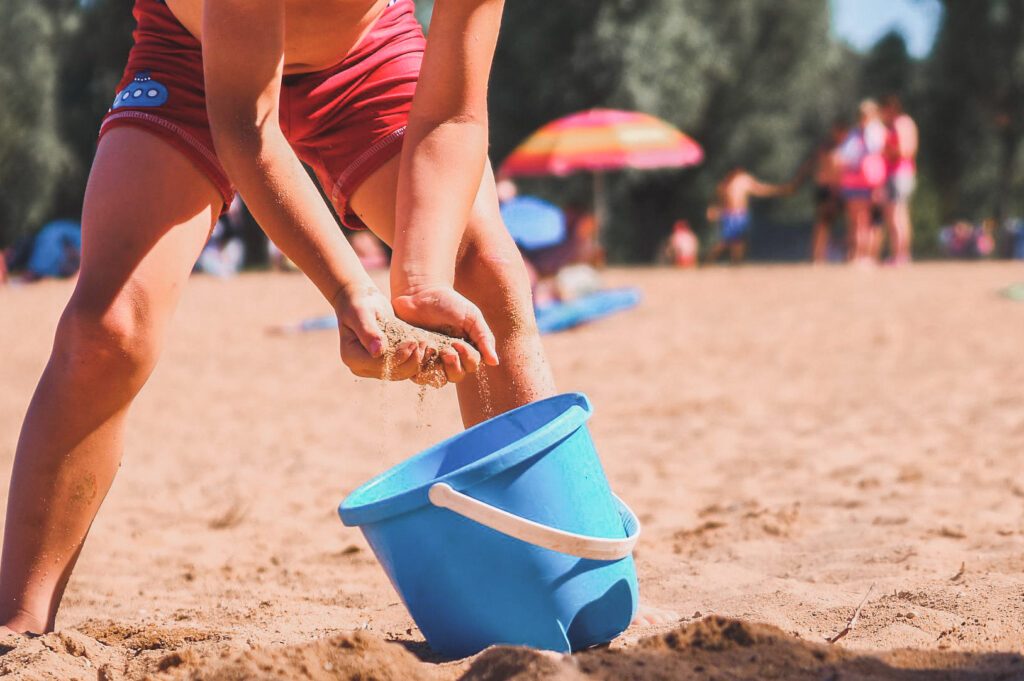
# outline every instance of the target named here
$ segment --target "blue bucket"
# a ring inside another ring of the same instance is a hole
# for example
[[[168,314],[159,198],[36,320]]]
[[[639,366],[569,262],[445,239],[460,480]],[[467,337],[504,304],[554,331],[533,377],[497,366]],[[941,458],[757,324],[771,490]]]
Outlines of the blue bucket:
[[[593,410],[583,394],[565,394],[524,406],[477,425],[401,463],[355,490],[338,508],[344,525],[359,526],[431,648],[446,656],[463,657],[495,644],[513,644],[564,652],[578,650],[609,641],[628,627],[638,605],[638,584],[631,552],[640,531],[635,515],[612,494],[585,424]]]

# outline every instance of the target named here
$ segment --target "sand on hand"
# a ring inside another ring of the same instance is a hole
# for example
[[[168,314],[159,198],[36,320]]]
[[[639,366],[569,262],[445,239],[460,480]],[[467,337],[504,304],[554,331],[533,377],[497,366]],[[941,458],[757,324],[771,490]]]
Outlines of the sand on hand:
[[[406,341],[426,342],[427,351],[419,371],[412,379],[416,383],[435,388],[443,387],[448,381],[441,355],[453,347],[454,339],[448,336],[416,327],[396,319],[385,319],[380,322],[388,344],[384,349],[385,365],[385,378],[389,379],[395,367],[394,356],[399,346]]]

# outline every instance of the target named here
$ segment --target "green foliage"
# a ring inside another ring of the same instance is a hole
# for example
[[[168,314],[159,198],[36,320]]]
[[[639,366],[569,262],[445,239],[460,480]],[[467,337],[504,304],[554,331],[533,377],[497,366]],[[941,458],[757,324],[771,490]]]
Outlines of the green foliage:
[[[16,3],[0,15],[0,115],[0,245],[8,244],[21,235],[33,231],[53,217],[72,217],[79,214],[87,173],[95,147],[99,121],[109,106],[130,45],[132,24],[130,6],[122,0],[93,0],[84,4],[73,0],[50,0],[43,2]]]
[[[924,258],[933,258],[940,255],[940,244],[939,239],[941,228],[945,223],[942,213],[943,204],[941,194],[930,173],[924,172],[918,172],[918,184],[911,201],[911,212],[913,217],[914,231],[914,237],[913,249],[915,257]]]
[[[71,147],[76,162],[63,183],[59,203],[61,207],[80,205],[90,164],[95,148],[99,123],[112,102],[117,84],[122,76],[131,42],[131,34],[134,24],[131,13],[131,5],[123,0],[90,0],[77,14],[78,24],[63,42],[61,54],[60,90],[58,97],[61,115],[61,133]]]
[[[915,93],[918,86],[918,65],[908,53],[905,40],[900,33],[893,31],[882,37],[864,58],[860,70],[860,96],[877,98],[889,94],[899,94],[906,100],[911,93]]]
[[[60,16],[39,3],[19,3],[8,4],[0,15],[0,113],[0,246],[8,244],[34,227],[47,216],[60,178],[71,158],[58,133],[58,117],[55,99],[58,63],[54,51],[61,33]]]
[[[931,59],[927,67],[926,114],[922,127],[922,146],[925,161],[932,172],[943,200],[942,213],[945,219],[995,217],[1019,214],[1024,207],[1019,199],[1024,182],[1018,151],[1024,130],[1024,0],[989,0],[968,3],[956,0],[944,0],[945,18]]]

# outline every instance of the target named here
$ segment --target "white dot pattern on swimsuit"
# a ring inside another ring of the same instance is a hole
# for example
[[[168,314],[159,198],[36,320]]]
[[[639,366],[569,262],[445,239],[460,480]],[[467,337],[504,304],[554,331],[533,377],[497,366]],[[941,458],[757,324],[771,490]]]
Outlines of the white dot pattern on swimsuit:
[[[167,88],[161,83],[152,79],[149,71],[140,71],[135,76],[132,82],[115,96],[111,110],[118,109],[125,106],[138,107],[159,107],[167,102],[169,95]],[[145,82],[145,87],[139,86]]]

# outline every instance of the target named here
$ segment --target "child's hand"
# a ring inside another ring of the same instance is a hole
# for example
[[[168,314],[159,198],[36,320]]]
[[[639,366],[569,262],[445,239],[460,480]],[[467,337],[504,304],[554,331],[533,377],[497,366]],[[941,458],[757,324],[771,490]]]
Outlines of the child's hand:
[[[477,306],[446,284],[412,289],[393,298],[392,302],[396,315],[401,319],[417,327],[436,331],[455,338],[465,338],[471,341],[479,351],[485,364],[496,367],[499,362],[496,352],[494,336]]]
[[[416,327],[397,318],[385,296],[373,285],[345,289],[334,302],[339,322],[342,361],[357,376],[391,381],[411,380],[416,383],[439,387],[448,382],[459,382],[479,368],[481,355],[466,341],[449,338]]]
[[[387,353],[388,341],[381,327],[381,320],[395,317],[386,297],[374,286],[362,286],[343,290],[334,302],[339,324],[341,360],[356,376],[386,380],[403,380],[412,378],[418,374],[427,352],[427,341],[409,338]]]

